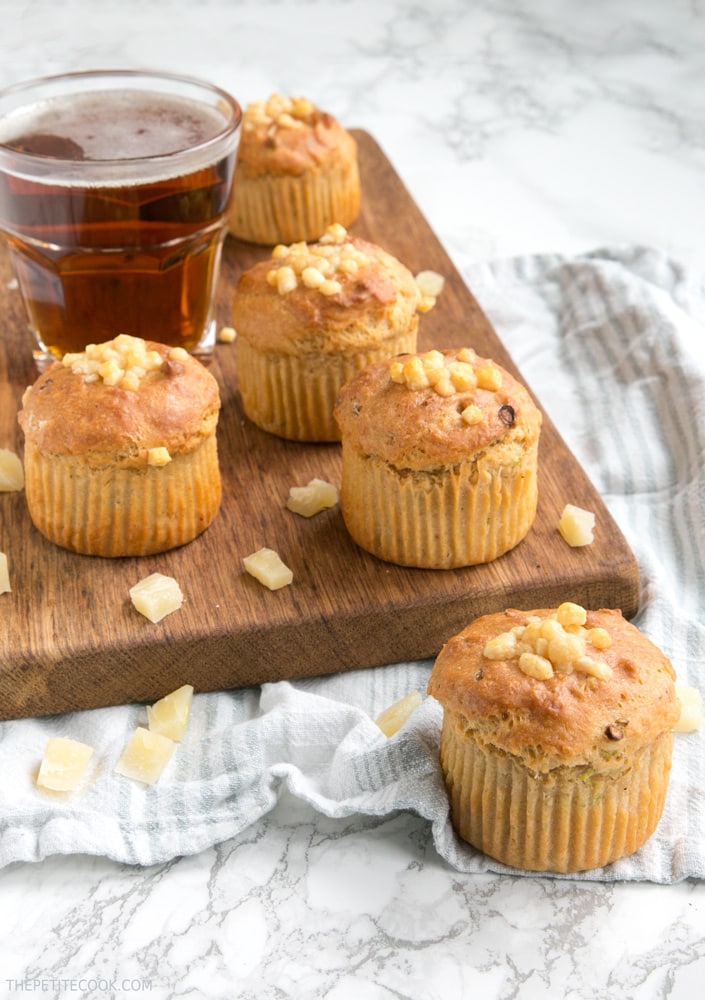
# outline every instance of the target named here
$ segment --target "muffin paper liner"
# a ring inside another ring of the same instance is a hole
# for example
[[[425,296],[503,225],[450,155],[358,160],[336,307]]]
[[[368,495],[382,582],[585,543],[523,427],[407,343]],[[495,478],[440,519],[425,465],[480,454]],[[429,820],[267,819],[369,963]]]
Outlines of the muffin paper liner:
[[[386,340],[376,348],[344,354],[289,355],[258,351],[242,336],[238,343],[238,365],[240,393],[246,415],[262,429],[287,439],[314,442],[340,441],[340,432],[333,415],[333,407],[342,385],[363,367],[399,353],[412,352],[416,349],[416,324],[413,329]]]
[[[360,189],[357,161],[347,165],[296,176],[236,177],[236,191],[230,226],[231,233],[241,240],[265,245],[318,240],[330,224],[337,223],[347,227],[356,217],[360,206]]]
[[[31,518],[38,530],[56,544],[79,553],[111,557],[144,555],[164,551],[192,540],[212,522],[219,508],[221,491],[216,438],[213,434],[190,453],[176,456],[166,466],[120,467],[114,464],[103,468],[93,468],[73,457],[45,455],[28,443],[25,453],[26,494]]]
[[[599,867],[632,854],[653,834],[663,811],[670,773],[673,738],[671,732],[630,756],[620,768],[598,773],[582,765],[560,767],[541,774],[526,767],[518,758],[492,745],[480,745],[465,728],[457,714],[445,710],[439,754],[450,801],[452,823],[458,834],[473,846],[506,865],[535,871],[574,872]]]
[[[363,454],[347,442],[343,442],[343,463],[341,507],[348,531],[361,547],[382,559],[396,564],[426,568],[449,568],[488,562],[514,547],[527,534],[535,518],[537,501],[537,443],[528,448],[521,461],[510,466],[495,466],[486,455],[476,462],[466,461],[446,470],[426,472],[398,469],[376,457]]]

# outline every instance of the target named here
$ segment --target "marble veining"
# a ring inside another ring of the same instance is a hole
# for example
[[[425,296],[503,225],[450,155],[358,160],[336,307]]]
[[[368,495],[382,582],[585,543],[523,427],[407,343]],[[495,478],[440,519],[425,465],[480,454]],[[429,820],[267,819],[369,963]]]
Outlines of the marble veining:
[[[284,796],[273,812],[238,838],[192,857],[144,870],[88,858],[56,858],[33,866],[13,865],[3,872],[2,940],[16,942],[3,958],[0,995],[14,996],[13,980],[131,982],[131,991],[155,997],[412,997],[418,1000],[443,996],[530,997],[557,995],[574,998],[620,995],[630,997],[693,997],[705,960],[705,902],[697,884],[686,882],[665,888],[646,884],[563,883],[550,879],[480,875],[469,879],[449,870],[435,855],[422,820],[402,814],[380,820],[356,817],[342,822],[322,819],[300,803]],[[105,996],[98,987],[79,995]]]
[[[433,4],[363,0],[241,0],[65,1],[0,0],[0,86],[41,74],[98,66],[156,66],[208,77],[247,101],[275,91],[306,93],[354,127],[366,128],[378,140],[457,264],[537,251],[573,253],[623,242],[659,247],[693,268],[705,263],[705,108],[703,100],[705,9],[699,0],[562,3],[558,0],[441,0]],[[245,998],[356,1000],[565,997],[693,1000],[705,976],[705,893],[701,882],[608,884],[543,878],[458,874],[437,857],[427,822],[412,814],[330,820],[284,792],[273,810],[238,836],[201,853],[144,869],[86,856],[53,857],[35,864],[13,863],[0,872],[0,997],[16,998],[30,992],[55,997]]]

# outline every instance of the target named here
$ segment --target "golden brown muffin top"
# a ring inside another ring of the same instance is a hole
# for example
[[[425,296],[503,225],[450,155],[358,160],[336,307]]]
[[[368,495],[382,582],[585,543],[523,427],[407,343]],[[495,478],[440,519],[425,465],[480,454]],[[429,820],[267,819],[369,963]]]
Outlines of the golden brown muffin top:
[[[433,302],[423,295],[410,271],[397,259],[377,245],[350,235],[343,226],[334,223],[316,243],[297,242],[288,246],[280,244],[273,249],[271,257],[252,266],[240,276],[232,307],[232,320],[238,335],[260,350],[289,354],[338,352],[376,345],[417,323],[416,310],[431,308]]]
[[[220,406],[218,383],[202,364],[182,349],[122,335],[104,344],[91,345],[83,352],[66,355],[46,368],[25,394],[18,419],[26,438],[45,454],[81,457],[92,467],[115,463],[126,465],[166,464],[175,454],[189,452],[215,430]]]
[[[506,453],[503,460],[510,462],[515,451],[517,458],[538,439],[542,417],[526,388],[497,363],[477,355],[471,348],[428,351],[399,356],[367,367],[349,381],[340,392],[334,412],[343,438],[363,453],[375,456],[400,469],[427,470],[444,467],[472,456],[491,445],[503,443]]]
[[[681,712],[674,686],[675,672],[668,658],[617,610],[585,611],[569,601],[558,609],[543,609],[527,612],[512,609],[478,618],[445,644],[435,662],[427,689],[454,717],[461,730],[472,731],[473,739],[517,756],[528,767],[542,773],[562,765],[584,765],[604,771],[621,765],[628,756],[672,730]],[[552,662],[548,654],[562,608],[583,610],[585,624],[564,626],[565,633],[583,641],[584,654],[576,643],[573,658],[559,633],[556,640],[564,649]],[[528,674],[520,664],[526,625],[530,629],[523,646],[532,654],[552,663],[551,676],[534,676],[533,664]],[[550,644],[539,653],[534,652],[543,627]],[[505,636],[513,634],[518,645],[514,649]]]
[[[357,145],[354,139],[331,114],[321,110],[304,97],[287,97],[274,93],[265,101],[252,102],[245,108],[238,154],[238,165],[250,176],[275,173],[299,175],[322,165],[329,167],[338,162],[347,163],[357,157]]]

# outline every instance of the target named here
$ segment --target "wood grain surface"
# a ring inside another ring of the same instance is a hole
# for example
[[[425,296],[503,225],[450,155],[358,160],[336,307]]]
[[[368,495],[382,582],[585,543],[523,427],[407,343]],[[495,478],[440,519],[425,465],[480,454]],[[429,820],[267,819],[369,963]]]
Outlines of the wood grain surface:
[[[546,416],[540,444],[539,507],[534,528],[517,548],[489,565],[446,571],[413,570],[384,563],[357,548],[347,534],[337,507],[306,520],[284,509],[289,488],[317,476],[340,485],[340,446],[288,443],[258,430],[244,418],[239,402],[234,347],[219,343],[210,368],[220,383],[223,406],[218,435],[225,498],[216,521],[203,535],[183,548],[153,557],[107,560],[71,554],[47,542],[31,525],[23,492],[0,494],[0,548],[9,560],[12,592],[0,595],[0,718],[26,717],[129,702],[150,702],[185,682],[200,691],[231,688],[435,656],[443,642],[477,615],[511,606],[525,608],[552,606],[568,598],[589,607],[619,607],[628,618],[636,611],[639,593],[638,568],[624,538],[554,425]],[[368,134],[357,130],[363,188],[362,212],[350,230],[382,245],[415,272],[430,267],[446,276],[446,286],[434,310],[420,318],[420,347],[471,346],[521,375],[379,146]],[[0,446],[23,452],[16,416],[24,388],[36,378],[30,338],[4,247],[0,251]],[[155,570],[177,578],[186,597],[182,609],[154,625],[134,610],[127,594],[133,584]],[[293,585],[272,593],[243,571],[242,558],[264,545],[276,549],[294,572]],[[228,325],[231,295],[240,272],[269,252],[227,240],[218,295],[218,326]],[[575,502],[597,513],[596,537],[591,547],[570,549],[555,528],[565,502]]]

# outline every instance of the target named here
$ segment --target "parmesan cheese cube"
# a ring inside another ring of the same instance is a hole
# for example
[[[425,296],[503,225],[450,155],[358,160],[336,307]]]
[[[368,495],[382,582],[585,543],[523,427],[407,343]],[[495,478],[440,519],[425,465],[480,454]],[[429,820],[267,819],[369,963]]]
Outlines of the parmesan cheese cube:
[[[551,678],[554,672],[551,660],[538,654],[531,652],[523,652],[520,656],[518,661],[520,670],[528,676],[532,677],[539,680],[546,680]]]
[[[400,730],[412,713],[422,702],[422,697],[419,691],[412,691],[382,711],[375,721],[378,726],[386,736],[390,737]]]
[[[166,736],[151,731],[143,727],[138,727],[131,737],[115,767],[115,772],[121,775],[148,785],[155,783],[158,779],[171,758],[176,744]]]
[[[572,504],[566,504],[558,524],[558,530],[564,540],[572,547],[581,547],[592,543],[594,535],[595,514]]]
[[[0,492],[20,491],[24,486],[24,472],[21,460],[18,455],[7,449],[2,448],[0,451]]]
[[[473,403],[471,403],[462,410],[460,414],[461,418],[469,425],[476,425],[483,421],[483,412],[480,407]]]
[[[286,505],[289,510],[305,517],[310,517],[335,505],[338,501],[338,491],[334,485],[318,478],[313,478],[306,486],[298,487],[291,487]]]
[[[699,689],[680,685],[676,685],[676,693],[681,705],[681,713],[678,721],[673,728],[674,732],[685,733],[696,731],[700,728],[702,721],[702,697]]]
[[[136,583],[129,591],[133,606],[153,623],[157,623],[167,615],[179,609],[183,601],[183,595],[177,581],[173,578],[156,572]]]
[[[487,364],[477,370],[476,374],[479,387],[491,391],[497,391],[502,385],[502,375],[498,368],[491,364]]]
[[[147,707],[148,728],[151,732],[161,734],[176,742],[182,739],[186,730],[193,698],[194,688],[190,685],[185,685],[163,697],[153,705]]]
[[[279,589],[291,583],[293,579],[293,572],[284,563],[277,552],[271,549],[264,547],[244,558],[243,563],[246,571],[261,583],[271,590]]]
[[[445,281],[444,277],[436,271],[430,270],[424,270],[415,275],[415,283],[423,295],[428,297],[437,298],[441,293],[443,289]]]
[[[94,752],[92,747],[76,740],[60,737],[52,737],[47,742],[37,778],[37,786],[47,790],[64,792],[76,790],[84,776],[89,762]]]
[[[0,594],[4,593],[11,592],[11,587],[9,577],[8,561],[5,553],[0,552]]]

